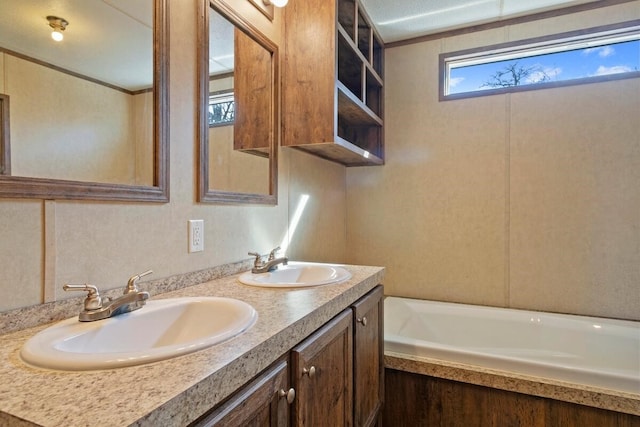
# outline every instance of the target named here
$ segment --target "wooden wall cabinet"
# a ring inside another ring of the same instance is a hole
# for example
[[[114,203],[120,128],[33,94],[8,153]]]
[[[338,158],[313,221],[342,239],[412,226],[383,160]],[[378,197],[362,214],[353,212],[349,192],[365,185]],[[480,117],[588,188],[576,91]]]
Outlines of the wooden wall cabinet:
[[[292,2],[284,9],[285,19],[285,54],[282,89],[283,93],[283,146],[291,146],[349,166],[379,165],[384,163],[383,107],[383,64],[384,46],[359,0],[307,0]]]
[[[383,286],[378,286],[297,345],[287,354],[209,413],[193,423],[191,427],[234,426],[278,427],[291,426],[373,427],[379,422],[384,394],[383,337]]]

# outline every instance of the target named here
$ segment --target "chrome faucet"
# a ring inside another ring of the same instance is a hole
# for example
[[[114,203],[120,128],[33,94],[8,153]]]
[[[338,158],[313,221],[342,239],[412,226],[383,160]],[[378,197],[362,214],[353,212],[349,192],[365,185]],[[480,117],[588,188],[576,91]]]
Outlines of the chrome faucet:
[[[133,276],[129,279],[123,295],[115,299],[101,297],[98,290],[95,286],[87,284],[80,285],[66,284],[62,287],[66,291],[86,291],[88,294],[84,301],[84,309],[78,314],[79,321],[84,322],[95,321],[104,319],[137,310],[146,304],[146,301],[149,297],[149,293],[139,291],[137,285],[137,281],[142,277],[152,273],[152,269],[143,273]]]
[[[255,252],[249,252],[248,254],[255,257],[254,266],[251,271],[252,273],[256,274],[269,272],[277,269],[279,264],[286,265],[288,264],[288,258],[284,257],[276,258],[276,253],[282,248],[278,247],[270,252],[267,262],[262,262],[262,257],[259,253]]]

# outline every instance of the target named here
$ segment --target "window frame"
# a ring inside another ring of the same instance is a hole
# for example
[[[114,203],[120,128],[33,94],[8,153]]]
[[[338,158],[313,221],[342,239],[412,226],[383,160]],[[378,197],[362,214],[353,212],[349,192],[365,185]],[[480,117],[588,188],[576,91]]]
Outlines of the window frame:
[[[212,122],[208,120],[208,124],[209,128],[227,126],[234,125],[235,121],[235,93],[233,89],[223,90],[209,93],[209,97],[207,111],[208,115],[209,108],[213,105],[219,104],[228,103],[233,105],[233,115],[232,119],[227,121],[221,122]],[[230,101],[228,100],[230,97]]]
[[[449,71],[448,64],[454,60],[462,58],[480,58],[484,56],[496,56],[500,54],[524,52],[535,47],[540,49],[580,40],[584,41],[602,39],[607,33],[614,34],[620,34],[633,31],[640,31],[640,20],[633,20],[620,23],[539,37],[452,52],[443,53],[439,55],[439,101],[445,101],[520,92],[578,85],[636,78],[640,77],[640,70],[622,73],[546,82],[524,85],[480,90],[476,91],[451,94],[447,94]]]

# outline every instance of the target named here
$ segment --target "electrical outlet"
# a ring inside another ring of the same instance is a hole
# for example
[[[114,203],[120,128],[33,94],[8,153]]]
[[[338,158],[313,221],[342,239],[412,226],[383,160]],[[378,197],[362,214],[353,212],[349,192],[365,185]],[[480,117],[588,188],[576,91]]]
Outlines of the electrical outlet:
[[[190,253],[204,251],[204,220],[188,220],[188,242],[189,246],[188,251]]]

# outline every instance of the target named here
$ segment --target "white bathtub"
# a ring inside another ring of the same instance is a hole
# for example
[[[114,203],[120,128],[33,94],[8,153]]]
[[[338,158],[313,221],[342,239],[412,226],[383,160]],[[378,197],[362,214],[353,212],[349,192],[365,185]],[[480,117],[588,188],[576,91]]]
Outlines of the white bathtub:
[[[409,299],[388,296],[385,300],[385,351],[461,363],[546,378],[640,394],[640,322],[546,313]]]

